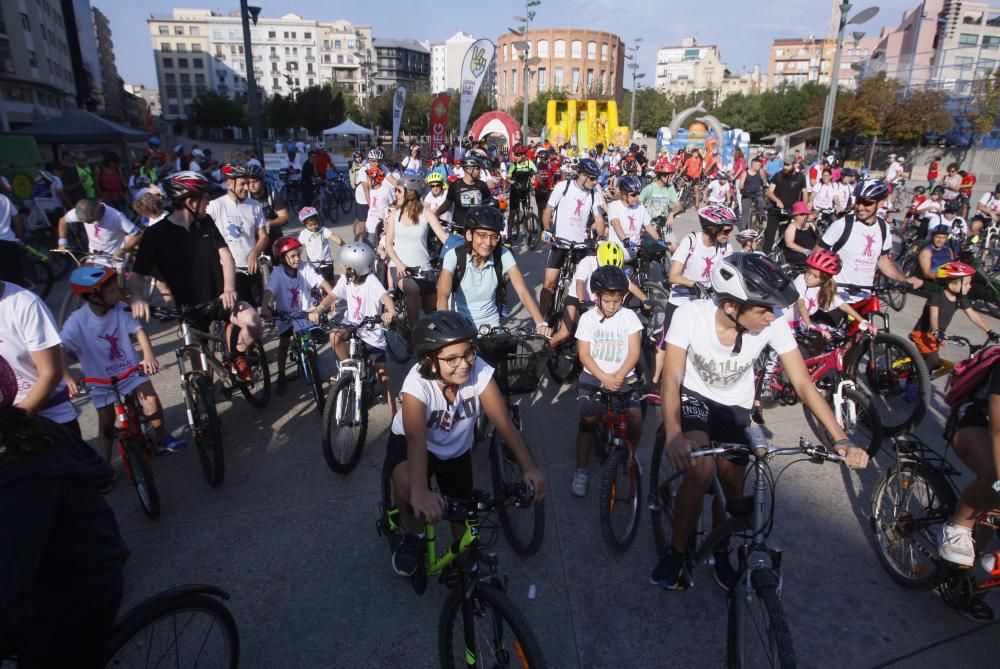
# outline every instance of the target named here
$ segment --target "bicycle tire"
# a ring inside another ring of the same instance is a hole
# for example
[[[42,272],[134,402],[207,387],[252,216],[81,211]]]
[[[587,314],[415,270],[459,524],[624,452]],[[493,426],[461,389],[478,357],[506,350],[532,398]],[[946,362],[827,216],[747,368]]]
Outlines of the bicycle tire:
[[[364,391],[358,400],[360,406],[359,415],[354,416],[355,388],[352,376],[346,376],[337,381],[331,389],[323,414],[323,427],[322,446],[324,457],[329,467],[338,474],[349,474],[359,462],[365,443],[368,426],[368,409]],[[357,428],[357,433],[352,440],[348,438],[349,448],[345,451],[334,444],[334,439],[340,436],[346,429]],[[341,424],[337,425],[337,405],[342,401],[344,407],[341,420]],[[343,400],[338,399],[342,393],[344,396]]]
[[[672,545],[672,520],[677,493],[682,482],[682,475],[675,470],[665,452],[664,433],[661,425],[654,438],[653,452],[650,470],[648,503],[655,544],[659,555],[664,555]]]
[[[582,370],[582,366],[576,354],[575,347],[572,343],[567,342],[566,344],[559,346],[556,350],[551,351],[546,363],[549,373],[556,382],[562,385],[571,382],[577,377]]]
[[[354,199],[350,189],[344,187],[338,188],[338,202],[340,209],[345,215],[351,213],[354,206]]]
[[[253,377],[250,381],[239,380],[235,381],[241,393],[250,405],[256,408],[262,408],[266,406],[271,396],[271,386],[270,371],[265,350],[261,342],[256,342],[244,352]]]
[[[606,462],[602,479],[600,494],[600,524],[603,536],[608,546],[618,552],[623,552],[629,548],[637,533],[641,517],[642,495],[641,476],[638,463],[631,457],[631,453],[626,448],[617,448]],[[625,506],[625,516],[624,533],[614,527],[613,518],[616,507]],[[620,491],[625,483],[624,494]]]
[[[527,510],[517,506],[501,505],[498,510],[502,530],[508,543],[517,555],[528,556],[536,554],[540,548],[544,538],[545,520],[544,502],[535,502]],[[491,475],[494,493],[498,497],[503,494],[505,484],[523,480],[523,474],[518,464],[497,432],[493,431],[490,443],[490,451]],[[530,523],[529,531],[524,531],[521,526]]]
[[[534,251],[538,247],[541,237],[542,230],[538,215],[533,212],[528,212],[525,217],[523,223],[525,227],[525,242],[528,249]]]
[[[876,486],[870,508],[870,521],[877,555],[882,566],[895,582],[908,589],[928,589],[933,586],[937,569],[937,553],[938,527],[952,515],[956,502],[955,492],[941,474],[929,466],[915,462],[903,462],[888,469]]]
[[[145,445],[132,439],[126,439],[122,449],[125,468],[131,482],[135,488],[137,496],[145,514],[152,519],[158,518],[161,510],[159,496],[152,467],[148,457]]]
[[[491,636],[499,636],[505,629],[500,623],[505,623],[513,637],[510,648],[493,648],[491,662],[477,663],[477,666],[511,666],[512,659],[518,661],[520,666],[535,669],[548,667],[540,644],[524,615],[513,603],[505,593],[488,583],[479,582],[472,595],[475,599],[473,606],[477,616],[486,617],[488,607],[493,613],[494,623],[487,626]],[[462,588],[453,588],[449,593],[442,607],[438,630],[440,664],[443,669],[463,669],[468,666],[462,614],[463,592]],[[483,644],[476,644],[479,654],[484,655]]]
[[[188,391],[191,395],[194,437],[196,447],[205,477],[212,487],[217,487],[222,484],[225,474],[225,461],[221,430],[221,424],[217,414],[212,388],[205,376],[197,373],[189,382]]]
[[[161,619],[188,611],[205,613],[213,620],[210,629],[222,630],[226,644],[221,655],[228,656],[228,661],[219,662],[227,658],[217,656],[206,660],[205,665],[198,665],[199,658],[178,659],[177,666],[192,667],[203,666],[218,669],[222,667],[236,668],[239,664],[240,644],[238,628],[232,615],[223,603],[210,595],[218,593],[225,597],[229,597],[213,588],[197,590],[198,586],[183,586],[155,596],[135,606],[116,624],[106,650],[106,667],[139,667],[141,659],[152,660],[154,654],[150,642],[155,640],[151,629]],[[140,642],[134,655],[126,650],[131,641]],[[174,630],[187,631],[190,627],[172,625]],[[148,666],[158,666],[162,656],[157,656],[157,663]],[[152,632],[148,636],[143,633],[148,629]],[[180,644],[175,643],[172,648],[179,648]],[[200,645],[199,650],[204,651],[204,647]]]
[[[849,421],[847,425],[841,425],[848,437],[853,443],[864,448],[868,454],[870,458],[874,458],[880,450],[883,437],[883,431],[880,415],[875,411],[869,396],[855,389],[848,388],[843,391],[843,399],[854,404],[857,412],[855,421]],[[807,407],[803,405],[807,423],[814,433],[827,448],[832,449],[835,440],[818,421],[815,416]],[[864,439],[852,437],[856,429],[860,429],[860,434]],[[827,396],[828,403],[833,404],[833,396]],[[849,409],[849,406],[841,409]]]
[[[508,237],[507,241],[512,245],[518,244],[520,239],[523,222],[523,217],[519,209],[516,215],[508,213]]]
[[[54,273],[52,268],[48,263],[36,258],[32,258],[24,261],[24,279],[31,284],[29,288],[39,295],[43,300],[47,298],[50,293],[54,280]]]
[[[875,359],[871,361],[867,343],[862,346],[849,367],[849,374],[859,385],[859,389],[871,398],[873,407],[880,417],[884,436],[889,437],[909,431],[919,425],[925,415],[930,402],[931,389],[930,376],[922,356],[910,340],[888,332],[879,332],[874,338]],[[903,395],[902,409],[896,413],[889,401]],[[912,402],[905,394],[909,392],[913,393]],[[914,388],[911,392],[906,386]]]
[[[728,599],[727,652],[727,666],[731,669],[744,669],[748,667],[765,666],[778,667],[785,669],[797,666],[791,634],[779,595],[779,576],[771,569],[756,569],[748,573],[745,578],[750,578],[754,599],[759,601],[762,606],[758,612],[763,620],[763,631],[759,625],[750,630],[747,618],[754,602],[748,601],[742,580],[730,590]],[[761,636],[762,630],[766,637],[766,649],[753,645],[755,652],[751,653],[747,646],[755,641],[749,635],[756,635],[759,641],[765,641]],[[764,656],[764,662],[756,661],[762,651]],[[753,654],[753,659],[747,656]]]
[[[324,412],[325,402],[326,399],[323,387],[323,381],[320,370],[317,353],[315,350],[310,348],[304,352],[305,357],[304,376],[307,380],[316,403],[317,411],[321,416]]]

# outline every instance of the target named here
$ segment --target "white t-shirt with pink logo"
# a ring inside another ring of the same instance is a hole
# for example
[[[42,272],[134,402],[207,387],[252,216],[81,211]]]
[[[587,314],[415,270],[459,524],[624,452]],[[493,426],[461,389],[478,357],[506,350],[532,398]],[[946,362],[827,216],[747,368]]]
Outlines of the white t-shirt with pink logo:
[[[104,212],[102,218],[95,223],[84,223],[83,226],[88,237],[90,251],[112,254],[123,249],[125,244],[125,237],[139,233],[138,228],[126,217],[122,213],[110,206],[104,204]],[[65,222],[75,224],[81,222],[74,208],[65,214]]]
[[[795,278],[793,284],[801,299],[805,302],[807,314],[811,316],[819,310],[819,296],[822,286],[807,287],[804,273]],[[776,316],[786,315],[790,326],[795,327],[803,318],[798,308],[798,304],[794,303],[789,310],[776,310]],[[827,310],[831,311],[840,307],[845,301],[835,294]]]
[[[547,202],[548,207],[556,209],[553,234],[557,237],[574,242],[581,243],[586,240],[587,232],[587,225],[590,213],[599,216],[600,212],[599,199],[595,192],[582,190],[575,181],[559,183],[552,191]]]
[[[106,379],[121,374],[139,363],[139,357],[130,339],[142,326],[121,302],[101,317],[88,306],[83,306],[72,313],[65,323],[60,334],[64,346],[78,357],[84,376]],[[89,385],[89,392],[94,405],[99,408],[113,404],[114,396],[109,386]],[[148,379],[139,373],[128,378],[120,387],[124,394],[128,394]]]
[[[266,288],[274,298],[276,309],[285,312],[310,311],[315,308],[315,301],[310,290],[316,285],[310,280],[310,274],[306,271],[306,267],[301,267],[296,276],[291,278],[282,266],[276,269],[270,274]],[[283,324],[279,330],[279,334],[283,334],[292,326],[298,331],[304,329],[311,329],[312,323],[306,319],[299,319],[290,324]]]
[[[365,229],[368,234],[375,234],[378,224],[385,218],[389,207],[395,199],[395,186],[386,179],[375,189],[371,191],[369,207],[366,222]]]
[[[641,241],[642,232],[645,225],[651,224],[651,218],[648,211],[642,203],[637,203],[635,207],[628,207],[623,202],[616,200],[609,205],[608,212],[609,225],[608,230],[608,239],[624,246],[623,240],[619,239],[618,234],[609,221],[618,220],[627,239],[637,244]]]
[[[886,233],[883,239],[881,226],[873,217],[871,226],[855,219],[849,238],[843,247],[839,249],[838,254],[843,262],[842,272],[835,277],[837,284],[870,287],[873,283],[879,259],[883,253],[892,252],[892,239],[885,225]],[[822,238],[824,246],[831,248],[838,242],[844,231],[846,224],[845,218],[841,217],[832,223]],[[848,297],[846,292],[841,291],[842,298],[853,303],[863,296]]]
[[[735,251],[729,242],[708,246],[704,244],[702,232],[693,232],[683,238],[671,258],[671,263],[678,262],[684,264],[683,276],[702,285],[707,288],[711,285],[711,272],[713,267],[724,257]],[[668,301],[672,304],[679,306],[693,300],[692,292],[686,287],[680,285],[674,287]]]
[[[37,380],[37,370],[30,353],[45,350],[62,343],[50,312],[39,296],[12,283],[0,282],[3,292],[0,298],[0,354],[12,368],[18,385],[15,404],[23,401]],[[77,413],[69,399],[65,384],[61,380],[45,407],[39,411],[39,415],[61,424],[76,420]]]
[[[385,288],[374,274],[368,274],[361,285],[346,281],[346,276],[342,275],[333,288],[333,292],[337,299],[345,301],[347,307],[343,318],[347,323],[356,324],[361,322],[364,318],[378,315],[382,313],[384,305],[381,299],[387,292]],[[384,329],[380,326],[371,329],[365,328],[359,331],[360,338],[371,346],[381,349],[385,349],[385,340]]]

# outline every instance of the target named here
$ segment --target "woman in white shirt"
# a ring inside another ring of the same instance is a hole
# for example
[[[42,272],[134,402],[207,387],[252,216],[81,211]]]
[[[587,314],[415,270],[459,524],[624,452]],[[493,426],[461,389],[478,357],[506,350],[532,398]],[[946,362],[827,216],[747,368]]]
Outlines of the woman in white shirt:
[[[634,177],[623,177],[619,182],[617,187],[619,199],[612,201],[608,208],[608,216],[610,223],[608,238],[623,247],[629,260],[635,256],[632,249],[640,244],[643,230],[654,239],[658,239],[659,235],[646,208],[639,200],[639,196],[642,190],[642,182]]]
[[[840,195],[837,185],[832,182],[832,174],[831,170],[827,168],[822,171],[820,183],[815,184],[810,194],[812,209],[818,212],[833,211],[839,214],[844,210],[844,203],[840,201]]]

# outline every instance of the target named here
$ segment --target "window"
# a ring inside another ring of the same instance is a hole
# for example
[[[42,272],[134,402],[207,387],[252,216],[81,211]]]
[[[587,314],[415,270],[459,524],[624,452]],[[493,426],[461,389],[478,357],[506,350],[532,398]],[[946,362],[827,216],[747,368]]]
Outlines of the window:
[[[601,91],[604,92],[610,91],[607,84],[607,71],[602,71],[601,76]]]
[[[315,74],[312,63],[307,63],[307,74]]]
[[[326,64],[331,64],[331,55],[329,54],[324,54],[323,57],[323,63]]]
[[[314,80],[313,78],[309,78],[307,81],[307,85],[309,86],[313,86],[314,84]]]
[[[554,58],[565,58],[565,40],[554,40]]]
[[[276,35],[277,35],[276,31],[268,31],[268,39],[276,39]]]
[[[21,17],[22,28],[29,33],[31,31],[29,18],[27,14],[22,12],[20,15]]]
[[[192,43],[189,49],[193,52],[202,52],[201,45],[196,43]]]
[[[571,43],[571,58],[582,58],[582,42],[578,40],[573,40]]]
[[[162,63],[164,67],[173,67],[173,59],[171,58],[162,58]]]
[[[279,89],[280,87],[280,82],[279,78],[272,78],[272,84],[274,89]]]
[[[214,29],[212,33],[213,40],[215,40],[219,41],[223,39],[223,35],[221,30],[217,29]]]
[[[959,46],[977,46],[978,42],[978,35],[974,34],[970,34],[962,33],[959,37]]]
[[[355,47],[355,40],[348,40],[348,42],[347,44],[349,49],[354,49]]]
[[[508,45],[504,43],[503,50],[503,61],[507,61],[508,59]]]
[[[558,91],[563,89],[563,76],[564,72],[562,68],[558,68],[553,70],[553,89]]]
[[[587,69],[586,87],[588,92],[594,90],[595,80],[594,69]]]
[[[164,76],[164,81],[167,83],[175,83],[176,77],[174,73],[165,73]]]
[[[291,31],[291,38],[293,39],[297,39],[297,34],[294,30],[292,33]]]
[[[345,60],[343,55],[338,55],[337,58],[337,64],[344,64]],[[329,58],[329,56],[326,57]]]
[[[291,51],[290,47],[285,46],[284,49],[285,56],[289,56],[291,52]]]
[[[176,51],[179,52],[186,52],[187,50],[187,46],[186,44],[182,42],[178,42],[176,45]]]
[[[545,68],[540,68],[537,72],[537,89],[539,92],[547,90],[548,85],[547,76],[547,72]]]
[[[991,12],[988,16],[987,25],[993,27],[1000,27],[1000,13]]]
[[[587,59],[597,59],[597,44],[593,41],[589,41],[587,47]]]
[[[183,26],[175,26],[174,29],[174,34],[177,35],[184,35],[184,30]]]
[[[190,83],[190,75],[186,73],[181,73],[180,76],[180,82],[183,83]]]
[[[192,36],[200,36],[200,32],[198,27],[196,26],[191,26],[189,29],[189,34]]]
[[[971,57],[959,56],[955,58],[955,67],[962,70],[967,70],[972,68],[973,63],[974,59]]]
[[[342,48],[342,41],[340,40],[334,40],[334,48],[338,50]]]
[[[996,60],[988,59],[980,59],[977,64],[977,77],[987,77],[996,68],[997,62]]]
[[[168,107],[168,113],[172,115],[179,115],[179,106],[176,104],[170,104]]]
[[[168,86],[167,89],[167,93],[168,97],[172,98],[176,98],[178,93],[178,90],[176,86]]]
[[[169,35],[169,28],[170,27],[162,25],[158,27],[158,31],[159,35]]]
[[[996,49],[1000,48],[1000,36],[983,36],[982,49]]]
[[[161,44],[161,51],[164,52],[170,52],[172,51],[171,44],[165,42]]]
[[[289,39],[290,35],[288,31],[284,31],[283,35],[284,39]]]
[[[580,78],[580,72],[579,68],[572,68],[571,75],[571,92],[579,92]]]
[[[312,39],[312,35],[311,32],[304,32],[303,37],[304,39],[308,40]]]
[[[330,45],[331,44],[330,40],[324,40],[323,43],[323,47],[324,49],[328,49],[331,48]]]
[[[510,89],[512,93],[516,93],[518,90],[518,70],[511,70],[511,87]]]
[[[237,30],[233,29],[229,31],[229,40],[233,41],[240,40],[241,40],[241,38]]]
[[[549,45],[548,40],[538,40],[536,44],[536,54],[538,57],[547,58],[549,54]]]
[[[608,59],[608,45],[606,44],[602,44],[601,47],[601,60],[603,61],[607,61]]]
[[[178,67],[186,68],[189,66],[188,59],[186,58],[179,58],[178,61]]]
[[[199,58],[195,58],[193,59],[192,60],[192,64],[193,68],[198,69],[202,69],[204,66],[203,59]]]
[[[972,25],[981,25],[983,18],[983,12],[971,12],[963,17],[963,24]]]

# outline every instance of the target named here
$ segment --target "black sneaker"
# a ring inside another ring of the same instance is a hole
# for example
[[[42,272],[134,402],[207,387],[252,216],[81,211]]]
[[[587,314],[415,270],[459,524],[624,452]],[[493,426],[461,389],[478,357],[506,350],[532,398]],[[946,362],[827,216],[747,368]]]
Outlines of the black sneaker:
[[[678,553],[670,547],[667,552],[659,561],[652,573],[650,583],[666,590],[686,590],[694,585],[688,574],[686,567],[686,555]]]
[[[392,565],[393,569],[398,575],[408,577],[413,575],[416,571],[420,560],[423,554],[423,539],[414,535],[407,533],[403,538],[392,557]]]
[[[276,380],[276,394],[279,396],[283,396],[286,392],[287,384],[286,377],[283,375],[279,375]]]
[[[713,552],[713,558],[714,564],[713,573],[715,580],[719,587],[728,592],[736,580],[736,572],[731,563],[728,550]]]

